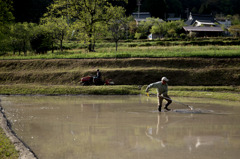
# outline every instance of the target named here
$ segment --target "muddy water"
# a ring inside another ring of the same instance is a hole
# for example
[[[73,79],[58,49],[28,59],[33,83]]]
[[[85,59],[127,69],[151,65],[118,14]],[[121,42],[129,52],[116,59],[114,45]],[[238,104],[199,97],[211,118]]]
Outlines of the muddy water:
[[[35,153],[41,159],[127,159],[144,159],[148,158],[153,159],[165,158],[172,159],[190,159],[194,158],[199,159],[224,159],[229,158],[234,159],[238,159],[240,155],[240,103],[205,99],[189,98],[173,98],[194,107],[192,112],[186,107],[177,103],[173,103],[171,107],[174,111],[160,113],[156,111],[156,105],[157,101],[154,97],[136,96],[60,96],[56,97],[40,96],[1,96],[2,101],[1,104],[5,111],[7,117],[11,123],[14,130],[17,134]]]

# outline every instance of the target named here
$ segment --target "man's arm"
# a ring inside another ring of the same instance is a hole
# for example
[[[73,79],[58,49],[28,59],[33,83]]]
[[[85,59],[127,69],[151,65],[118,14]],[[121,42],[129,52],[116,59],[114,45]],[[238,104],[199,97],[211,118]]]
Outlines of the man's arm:
[[[158,82],[150,84],[149,84],[146,89],[146,92],[148,92],[150,88],[157,88],[158,84]]]

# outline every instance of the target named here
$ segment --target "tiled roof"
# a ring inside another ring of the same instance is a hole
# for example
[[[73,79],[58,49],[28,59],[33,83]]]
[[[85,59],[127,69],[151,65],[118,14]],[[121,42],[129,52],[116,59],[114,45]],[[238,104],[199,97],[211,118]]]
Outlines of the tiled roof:
[[[192,25],[196,20],[201,21],[210,22],[214,22],[212,23],[217,22],[213,19],[215,18],[211,15],[206,15],[194,14],[190,14],[189,18],[185,23],[188,25]]]

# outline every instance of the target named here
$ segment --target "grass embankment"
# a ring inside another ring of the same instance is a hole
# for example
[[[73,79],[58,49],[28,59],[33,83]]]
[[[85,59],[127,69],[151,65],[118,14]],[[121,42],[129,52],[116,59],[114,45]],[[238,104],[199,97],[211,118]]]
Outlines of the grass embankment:
[[[0,94],[5,95],[135,95],[139,94],[146,95],[145,90],[146,86],[127,85],[109,86],[82,86],[60,85],[55,85],[49,86],[29,84],[19,84],[15,85],[0,85]],[[210,98],[228,100],[236,101],[240,101],[240,86],[204,86],[206,87],[200,86],[169,86],[169,96],[182,96]],[[151,91],[155,93],[155,88]]]
[[[232,46],[212,46],[214,45],[206,46],[195,46],[191,45],[187,46],[155,46],[149,45],[151,46],[137,45],[133,45],[129,44],[129,46],[125,46],[119,47],[117,53],[114,47],[106,47],[102,46],[101,48],[97,48],[97,52],[93,52],[89,53],[84,49],[78,49],[67,50],[62,53],[57,52],[52,54],[51,52],[47,53],[49,54],[39,55],[29,53],[28,56],[18,55],[19,54],[12,55],[12,53],[7,54],[3,56],[0,56],[0,59],[17,59],[21,60],[26,59],[72,59],[101,58],[148,58],[171,57],[199,57],[203,58],[209,57],[207,58],[218,57],[226,57],[231,58],[236,57],[240,57],[240,45]]]
[[[240,58],[128,58],[124,59],[57,59],[25,60],[0,60],[0,84],[4,85],[9,84],[26,84],[30,83],[42,85],[80,85],[80,78],[86,76],[96,74],[96,69],[99,68],[102,73],[104,79],[112,79],[116,85],[145,85],[159,80],[162,76],[166,76],[171,80],[169,84],[173,86],[179,85],[182,86],[202,86],[200,85],[209,86],[240,85]]]
[[[16,151],[14,146],[11,142],[6,136],[2,128],[0,126],[0,158],[3,159],[17,159],[19,155],[17,151]]]
[[[26,59],[24,60],[0,60],[0,76],[1,94],[46,94],[50,95],[67,94],[139,94],[139,86],[145,85],[159,80],[163,76],[167,76],[170,80],[169,86],[182,86],[180,91],[178,87],[173,87],[175,90],[171,93],[175,95],[204,96],[201,92],[208,91],[202,89],[211,88],[208,86],[223,86],[240,85],[240,46],[184,46],[163,46],[153,45],[154,41],[149,43],[132,43],[120,46],[118,52],[115,52],[114,46],[97,48],[97,52],[89,53],[82,49],[76,48],[60,54],[53,54],[25,56],[2,56],[1,59]],[[89,75],[95,75],[97,67],[102,73],[104,79],[111,79],[119,86],[83,87],[80,86],[80,78]],[[114,58],[116,57],[145,57],[143,58]],[[182,87],[183,86],[206,86],[202,88],[196,87]],[[233,91],[235,96],[240,92]],[[226,92],[232,92],[232,90],[223,90]],[[52,58],[66,58],[64,59],[50,59]],[[208,97],[214,96],[208,93]],[[73,59],[75,58],[84,58],[82,59]],[[195,90],[188,90],[193,88]]]

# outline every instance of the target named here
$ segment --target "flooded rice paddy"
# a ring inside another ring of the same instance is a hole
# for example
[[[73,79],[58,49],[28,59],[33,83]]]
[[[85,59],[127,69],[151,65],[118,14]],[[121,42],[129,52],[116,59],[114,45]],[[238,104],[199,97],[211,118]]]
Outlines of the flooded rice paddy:
[[[11,123],[13,129],[20,139],[22,140],[32,149],[39,159],[147,159],[145,158],[154,159],[164,158],[173,159],[190,159],[194,158],[199,159],[224,159],[229,158],[234,159],[238,159],[240,155],[240,103],[216,100],[197,98],[173,98],[176,100],[193,106],[193,110],[177,103],[173,103],[169,106],[174,110],[169,112],[157,112],[157,100],[155,97],[135,96],[0,96],[2,106],[8,119]]]

